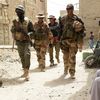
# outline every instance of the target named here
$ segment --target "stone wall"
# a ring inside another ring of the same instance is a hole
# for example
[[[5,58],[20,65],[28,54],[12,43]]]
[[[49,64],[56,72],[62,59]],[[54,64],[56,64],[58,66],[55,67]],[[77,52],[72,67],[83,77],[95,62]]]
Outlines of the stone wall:
[[[100,19],[100,0],[79,0],[79,14],[83,20],[85,24],[87,32],[87,39],[89,36],[90,31],[93,31],[95,35],[96,38],[98,38],[98,32],[100,29],[99,23]]]
[[[0,23],[0,30],[1,28],[0,33],[0,38],[2,38],[2,40],[0,40],[0,45],[5,44],[12,44],[12,36],[10,31],[12,23],[12,21],[15,17],[16,19],[16,16],[15,9],[17,5],[22,4],[25,8],[25,13],[26,11],[25,15],[31,19],[33,23],[36,21],[36,15],[39,13],[44,13],[47,17],[47,0],[0,0],[0,20],[1,18]],[[3,17],[6,21],[7,22],[2,22]]]
[[[10,41],[9,36],[9,22],[7,9],[8,7],[7,3],[6,3],[2,0],[2,2],[0,2],[0,44],[9,44],[9,39]]]

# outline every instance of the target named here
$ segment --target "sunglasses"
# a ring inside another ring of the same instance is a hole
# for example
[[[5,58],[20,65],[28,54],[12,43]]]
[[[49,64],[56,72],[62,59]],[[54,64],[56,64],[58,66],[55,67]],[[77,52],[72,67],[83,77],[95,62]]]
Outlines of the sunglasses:
[[[73,8],[66,8],[66,10],[73,10]]]

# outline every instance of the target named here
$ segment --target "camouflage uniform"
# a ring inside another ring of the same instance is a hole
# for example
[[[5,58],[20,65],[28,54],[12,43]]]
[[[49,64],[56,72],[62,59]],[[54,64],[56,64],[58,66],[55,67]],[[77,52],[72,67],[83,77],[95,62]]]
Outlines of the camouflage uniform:
[[[19,55],[21,59],[22,67],[24,71],[23,77],[28,75],[28,71],[30,67],[30,54],[31,56],[30,51],[30,39],[29,35],[32,31],[33,34],[34,31],[32,22],[26,17],[25,16],[23,22],[20,21],[19,18],[13,20],[13,24],[11,30],[13,37],[16,41],[16,43],[18,50]],[[22,7],[22,6],[18,6],[19,8],[15,8],[19,10],[20,10],[20,7]],[[25,74],[27,71],[27,75]],[[22,8],[21,10],[23,11]],[[32,34],[31,35],[32,37]]]
[[[29,21],[28,23],[28,19],[25,18],[23,23],[19,22],[20,21],[15,19],[14,22],[15,20],[18,25],[20,29],[21,27],[22,29],[23,30],[18,30],[17,32],[17,27],[14,25],[13,25],[11,30],[14,36],[15,33],[20,31],[24,36],[23,36],[21,40],[14,39],[16,40],[16,44],[18,48],[18,52],[21,59],[23,69],[24,68],[28,68],[29,70],[30,64],[30,40],[28,34],[28,32],[32,32],[33,30],[33,26],[31,22]]]
[[[76,58],[76,54],[78,50],[78,43],[80,43],[80,40],[83,39],[83,34],[82,36],[83,30],[79,32],[75,32],[74,27],[73,29],[73,24],[75,20],[77,20],[83,23],[76,15],[74,15],[71,17],[70,17],[66,15],[66,17],[65,15],[62,19],[62,25],[63,27],[61,37],[61,48],[63,53],[64,67],[64,73],[66,74],[68,73],[68,69],[71,76],[73,76],[75,75],[75,70]]]
[[[37,55],[39,65],[39,69],[40,67],[41,71],[44,71],[45,65],[45,57],[48,45],[50,37],[52,37],[52,34],[51,34],[49,29],[46,23],[44,22],[41,23],[37,22],[34,24],[35,35],[34,36],[34,45]]]
[[[56,21],[53,25],[50,23],[49,22],[49,27],[51,31],[53,34],[53,43],[49,44],[49,54],[50,58],[51,66],[54,65],[53,54],[53,50],[55,46],[56,55],[55,56],[57,60],[58,64],[60,62],[59,59],[60,46],[59,41],[59,34],[60,30],[59,25]]]

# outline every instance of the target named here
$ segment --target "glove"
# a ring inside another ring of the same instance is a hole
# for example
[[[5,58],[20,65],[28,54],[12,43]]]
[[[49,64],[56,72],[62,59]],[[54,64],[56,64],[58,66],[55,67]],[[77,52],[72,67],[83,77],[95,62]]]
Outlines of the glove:
[[[27,33],[29,37],[32,33],[33,35],[33,32],[28,32],[29,33]]]

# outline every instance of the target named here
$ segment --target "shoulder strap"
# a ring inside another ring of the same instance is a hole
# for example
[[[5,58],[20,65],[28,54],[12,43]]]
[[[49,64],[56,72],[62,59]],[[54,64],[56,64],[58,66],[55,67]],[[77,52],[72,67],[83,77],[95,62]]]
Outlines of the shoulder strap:
[[[82,18],[80,18],[76,15],[74,15],[75,20],[76,20],[83,24],[84,26],[84,22],[80,19]]]

